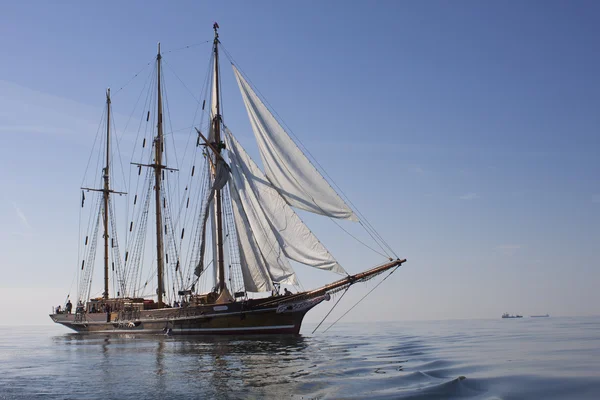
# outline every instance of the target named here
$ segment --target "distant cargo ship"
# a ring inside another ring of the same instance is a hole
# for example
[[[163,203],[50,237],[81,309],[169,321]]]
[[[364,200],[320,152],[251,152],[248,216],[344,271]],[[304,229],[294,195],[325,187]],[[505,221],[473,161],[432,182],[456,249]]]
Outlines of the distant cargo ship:
[[[531,315],[531,318],[538,318],[549,317],[549,314],[544,314],[546,315]]]
[[[508,318],[523,318],[523,316],[521,315],[511,315],[507,313],[504,313],[502,316],[503,319]]]

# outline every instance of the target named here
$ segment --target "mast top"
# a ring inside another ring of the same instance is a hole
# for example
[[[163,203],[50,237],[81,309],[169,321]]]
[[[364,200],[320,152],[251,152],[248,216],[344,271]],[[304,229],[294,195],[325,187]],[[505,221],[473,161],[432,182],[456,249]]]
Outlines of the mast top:
[[[217,41],[219,36],[218,33],[219,26],[217,22],[214,22],[213,27],[215,35],[215,41]]]
[[[111,87],[107,88],[106,93],[107,102],[110,103],[110,88]]]
[[[160,59],[161,57],[160,41],[159,43],[158,41],[157,48],[158,48],[157,55],[157,59]]]

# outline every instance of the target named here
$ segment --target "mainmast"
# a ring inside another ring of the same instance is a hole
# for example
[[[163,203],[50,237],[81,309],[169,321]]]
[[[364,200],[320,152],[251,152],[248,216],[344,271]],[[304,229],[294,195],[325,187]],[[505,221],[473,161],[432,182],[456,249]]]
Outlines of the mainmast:
[[[158,117],[157,126],[157,135],[154,141],[155,161],[153,165],[155,177],[155,198],[156,220],[157,267],[157,275],[158,281],[157,294],[158,298],[157,300],[159,309],[163,307],[163,300],[162,300],[164,288],[163,282],[164,260],[163,235],[162,224],[161,195],[161,179],[164,166],[162,164],[163,140],[163,115],[161,85],[161,60],[160,43],[158,43],[157,64],[157,113]]]
[[[108,247],[109,239],[108,229],[109,197],[110,192],[109,183],[110,147],[110,111],[111,107],[110,88],[108,88],[106,92],[107,118],[106,126],[107,124],[106,141],[106,165],[104,169],[104,186],[103,190],[104,210],[103,222],[104,224],[104,287],[103,298],[108,300],[109,296],[109,245]]]
[[[214,73],[216,86],[215,97],[215,103],[216,111],[212,122],[214,135],[215,145],[216,150],[220,154],[222,149],[221,142],[221,126],[220,103],[219,71],[218,46],[219,41],[218,37],[218,25],[215,21],[213,27],[215,35],[213,44],[215,61],[214,63],[215,69]],[[218,279],[219,294],[225,290],[225,273],[224,262],[223,239],[222,205],[221,190],[217,190],[215,194],[216,200],[216,232]],[[219,163],[218,156],[216,162]]]

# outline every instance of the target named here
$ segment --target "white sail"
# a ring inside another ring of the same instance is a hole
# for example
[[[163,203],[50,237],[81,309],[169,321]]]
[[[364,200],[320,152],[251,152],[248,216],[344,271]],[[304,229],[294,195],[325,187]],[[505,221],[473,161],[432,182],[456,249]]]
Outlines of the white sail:
[[[295,274],[279,242],[277,237],[248,181],[243,174],[243,169],[239,164],[239,160],[230,149],[229,154],[230,158],[232,199],[233,207],[240,216],[236,219],[237,232],[240,238],[240,252],[248,263],[257,263],[253,265],[242,265],[242,269],[256,268],[268,271],[270,278],[274,283],[293,284],[297,283]]]
[[[251,292],[261,292],[270,291],[274,289],[273,283],[270,277],[266,262],[251,231],[249,222],[243,209],[241,201],[236,190],[230,190],[232,199],[232,208],[238,240],[238,244],[242,274],[245,290]]]
[[[227,128],[226,135],[228,153],[230,160],[233,179],[236,185],[245,187],[247,191],[246,196],[252,199],[254,204],[258,204],[260,208],[260,218],[264,218],[262,223],[270,229],[276,238],[285,256],[300,263],[313,267],[346,275],[346,272],[303,222],[295,212],[285,201],[279,193],[266,178],[262,172]]]
[[[310,162],[285,131],[241,75],[235,66],[233,66],[234,71],[259,148],[266,175],[270,181],[290,205],[294,207],[335,218],[357,221],[357,217]]]

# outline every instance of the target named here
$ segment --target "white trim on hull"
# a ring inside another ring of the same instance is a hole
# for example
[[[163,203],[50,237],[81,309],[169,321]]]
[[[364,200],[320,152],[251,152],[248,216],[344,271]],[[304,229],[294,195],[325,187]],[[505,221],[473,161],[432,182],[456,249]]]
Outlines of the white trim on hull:
[[[183,334],[184,335],[188,333],[193,334],[194,332],[198,333],[202,332],[203,333],[210,334],[210,332],[223,333],[235,332],[237,333],[249,331],[251,332],[258,331],[289,330],[295,329],[296,325],[280,325],[278,326],[250,327],[217,328],[184,328],[180,329],[176,328],[170,330],[167,334]],[[139,334],[166,334],[163,330],[134,330],[115,329],[111,330],[104,330],[88,332],[86,333],[97,334],[108,334],[106,333],[115,334],[132,334],[130,333]]]
[[[218,332],[230,332],[249,331],[267,330],[288,329],[293,329],[297,326],[293,325],[280,325],[278,326],[270,326],[248,327],[244,327],[222,328],[185,328],[179,329],[175,328],[171,331],[174,333],[185,332],[207,332],[211,331]]]

